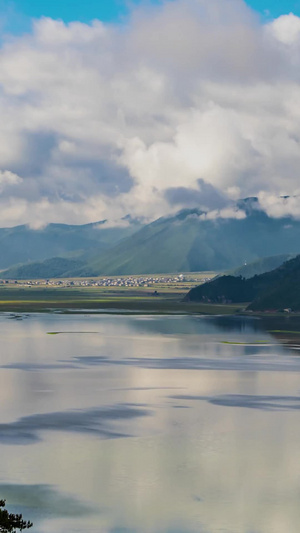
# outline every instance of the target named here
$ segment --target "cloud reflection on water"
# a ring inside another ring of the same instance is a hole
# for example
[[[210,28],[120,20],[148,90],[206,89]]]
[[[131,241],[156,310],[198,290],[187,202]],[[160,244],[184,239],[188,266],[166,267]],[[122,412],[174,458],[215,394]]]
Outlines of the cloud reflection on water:
[[[79,357],[75,357],[74,361],[79,364],[87,366],[114,365],[120,365],[137,367],[146,369],[195,370],[208,370],[239,371],[281,371],[283,370],[300,372],[300,361],[296,359],[286,358],[285,360],[281,359],[276,359],[268,360],[262,356],[259,358],[254,356],[245,358],[239,357],[228,357],[220,359],[215,358],[193,357],[159,358],[154,358],[146,357],[142,358],[110,359],[105,357],[91,356],[83,356]]]
[[[206,401],[211,404],[219,406],[230,407],[236,407],[274,411],[300,410],[300,397],[296,396],[281,396],[257,395],[228,394],[210,397],[191,395],[175,395],[170,397],[173,399],[186,401]]]
[[[6,498],[9,510],[13,512],[20,512],[28,514],[32,520],[36,517],[43,518],[46,513],[48,517],[78,517],[88,515],[96,511],[91,506],[83,502],[72,496],[63,494],[54,487],[46,484],[25,485],[21,484],[10,484],[0,484],[0,497]]]
[[[277,372],[287,371],[292,372],[300,372],[300,360],[295,357],[275,358],[265,357],[261,353],[259,359],[257,355],[252,354],[248,356],[236,356],[220,358],[190,357],[159,358],[155,357],[137,357],[118,359],[111,358],[104,356],[81,356],[75,357],[70,360],[63,360],[59,362],[51,364],[26,363],[20,362],[4,365],[0,367],[4,369],[13,369],[27,371],[64,370],[72,369],[79,370],[85,367],[108,365],[114,365],[134,367],[146,369],[195,370],[232,371],[237,371],[254,372],[258,371]]]
[[[110,427],[112,422],[128,420],[151,415],[151,411],[135,406],[122,404],[109,407],[81,410],[67,411],[39,414],[23,417],[14,422],[4,424],[0,424],[0,442],[4,444],[32,444],[41,440],[39,436],[39,431],[58,431],[80,433],[87,433],[104,439],[126,437],[131,436],[126,433],[119,432]]]

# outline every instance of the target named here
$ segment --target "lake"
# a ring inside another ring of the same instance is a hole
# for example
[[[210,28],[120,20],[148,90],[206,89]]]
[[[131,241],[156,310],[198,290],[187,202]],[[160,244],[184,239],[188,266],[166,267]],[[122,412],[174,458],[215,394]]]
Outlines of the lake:
[[[1,358],[0,363],[0,496],[7,499],[9,509],[35,522],[32,532],[41,533],[97,532],[108,533],[297,533],[300,526],[300,362],[297,351],[289,351],[264,330],[260,320],[253,318],[182,316],[79,315],[50,314],[15,315],[3,314],[0,318]]]

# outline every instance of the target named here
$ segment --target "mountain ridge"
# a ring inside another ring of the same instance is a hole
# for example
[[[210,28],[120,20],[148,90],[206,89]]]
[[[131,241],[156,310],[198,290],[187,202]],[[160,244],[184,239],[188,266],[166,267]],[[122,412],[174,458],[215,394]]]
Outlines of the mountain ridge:
[[[277,219],[270,218],[266,213],[255,208],[250,208],[245,218],[217,218],[212,220],[205,218],[204,213],[197,209],[181,211],[177,214],[169,217],[163,217],[142,228],[131,236],[95,257],[90,264],[92,275],[110,275],[156,273],[206,271],[212,270],[223,271],[235,268],[245,261],[250,262],[268,256],[300,253],[300,222],[288,217]],[[80,271],[73,274],[82,275]]]
[[[7,268],[2,275],[7,278],[25,278],[21,262],[26,264],[30,261],[33,271],[37,271],[34,263],[57,257],[77,258],[81,261],[66,273],[70,277],[92,277],[110,275],[140,275],[151,273],[214,271],[224,272],[235,269],[245,262],[251,263],[267,257],[283,255],[297,255],[300,251],[300,221],[290,217],[272,218],[260,209],[257,197],[237,201],[229,210],[206,213],[198,208],[184,209],[174,214],[162,217],[148,224],[128,220],[129,228],[110,228],[104,223],[94,223],[83,226],[49,227],[46,240],[34,261],[29,254],[30,246],[26,248],[25,260],[19,260],[23,253],[18,253],[19,270]],[[29,235],[36,241],[45,237],[41,229],[39,233]],[[62,232],[63,236],[54,244],[56,233]],[[46,277],[54,277],[50,268]],[[2,241],[0,228],[0,251]],[[5,269],[0,260],[0,268]],[[26,273],[30,278],[30,268]],[[45,268],[39,265],[37,270]]]
[[[0,228],[0,269],[6,269],[12,266],[50,259],[56,257],[66,257],[74,255],[78,256],[84,253],[88,254],[101,252],[113,245],[123,238],[128,236],[142,226],[134,223],[128,223],[127,227],[106,227],[105,221],[101,221],[82,225],[73,225],[52,223],[43,228],[37,229],[33,229],[26,225],[21,225],[9,228]]]

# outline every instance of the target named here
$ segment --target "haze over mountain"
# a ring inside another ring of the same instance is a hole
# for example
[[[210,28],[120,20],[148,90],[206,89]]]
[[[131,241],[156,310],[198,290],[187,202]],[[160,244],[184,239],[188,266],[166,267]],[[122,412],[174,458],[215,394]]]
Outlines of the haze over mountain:
[[[41,229],[33,229],[28,226],[24,225],[11,228],[0,228],[0,269],[4,269],[18,263],[24,263],[43,260],[59,256],[79,256],[84,253],[84,261],[86,261],[90,254],[99,253],[113,245],[123,238],[126,237],[141,227],[139,221],[128,219],[119,222],[119,227],[112,227],[105,221],[90,224],[80,225],[50,224]]]
[[[246,263],[239,267],[230,271],[226,272],[226,275],[230,275],[236,277],[242,277],[248,279],[256,275],[259,275],[268,272],[277,268],[287,261],[293,258],[295,254],[283,254],[262,258],[250,263]]]
[[[3,272],[2,277],[27,279],[29,277],[35,277],[37,272],[43,273],[41,277],[52,277],[66,275],[73,277],[88,277],[102,275],[122,275],[156,273],[205,271],[209,270],[224,271],[237,267],[246,262],[249,263],[268,256],[296,254],[300,252],[300,222],[289,217],[273,218],[260,209],[256,197],[238,201],[235,205],[206,213],[199,209],[186,209],[168,217],[163,217],[147,225],[130,224],[128,228],[99,229],[99,225],[78,227],[68,230],[73,237],[73,241],[64,232],[64,238],[68,240],[68,248],[60,251],[61,257],[71,250],[84,249],[83,242],[86,235],[90,236],[83,254],[76,253],[80,263],[71,265],[62,271],[52,270],[53,262],[42,265],[26,265],[26,270],[22,266]],[[50,254],[50,246],[46,246],[46,236],[51,235],[54,228],[50,227],[47,231],[37,233],[37,239],[44,235],[45,240],[44,249]],[[76,231],[80,233],[80,243],[76,243]],[[132,234],[126,237],[126,231]]]

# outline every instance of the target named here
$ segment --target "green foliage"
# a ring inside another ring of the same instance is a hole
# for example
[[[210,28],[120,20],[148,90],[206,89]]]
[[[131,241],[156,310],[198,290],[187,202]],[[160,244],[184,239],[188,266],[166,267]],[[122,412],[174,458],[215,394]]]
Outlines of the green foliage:
[[[206,283],[203,285],[192,289],[185,298],[186,301],[199,301],[211,303],[230,303],[247,302],[252,300],[255,294],[253,284],[241,277],[227,276],[223,276],[217,278],[211,282]]]
[[[295,311],[300,311],[300,255],[295,258],[286,262],[275,270],[251,278],[247,280],[241,277],[237,278],[230,276],[223,276],[203,285],[191,290],[187,295],[186,300],[191,301],[208,301],[214,303],[221,302],[225,300],[233,302],[252,302],[247,309],[255,311],[276,310],[290,308]]]
[[[9,513],[5,508],[6,500],[0,500],[0,533],[15,533],[17,529],[21,531],[23,530],[31,528],[33,524],[29,521],[23,520],[22,514],[17,514]]]

